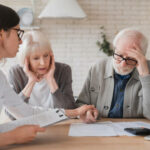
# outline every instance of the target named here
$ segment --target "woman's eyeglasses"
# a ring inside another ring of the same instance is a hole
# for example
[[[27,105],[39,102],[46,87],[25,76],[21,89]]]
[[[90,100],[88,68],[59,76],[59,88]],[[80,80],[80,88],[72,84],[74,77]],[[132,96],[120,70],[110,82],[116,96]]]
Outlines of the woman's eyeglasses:
[[[113,54],[114,59],[118,61],[120,64],[121,61],[125,61],[127,65],[130,65],[135,66],[137,63],[137,61],[133,59],[129,58],[125,58],[122,56],[118,54],[114,53]]]

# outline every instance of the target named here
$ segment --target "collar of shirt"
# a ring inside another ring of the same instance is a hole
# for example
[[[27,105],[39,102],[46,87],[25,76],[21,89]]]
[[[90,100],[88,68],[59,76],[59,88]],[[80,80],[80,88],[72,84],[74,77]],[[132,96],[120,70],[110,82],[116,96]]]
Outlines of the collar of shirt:
[[[128,79],[131,77],[131,73],[127,75],[123,75],[117,74],[115,71],[114,75],[115,79],[123,80]]]

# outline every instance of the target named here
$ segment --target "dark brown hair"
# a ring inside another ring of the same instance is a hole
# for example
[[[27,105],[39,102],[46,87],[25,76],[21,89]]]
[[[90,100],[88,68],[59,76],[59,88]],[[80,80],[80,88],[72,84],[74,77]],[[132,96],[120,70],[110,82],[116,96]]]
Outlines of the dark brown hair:
[[[2,30],[2,29],[6,31],[15,26],[19,24],[20,19],[17,13],[11,8],[0,4],[0,30]]]

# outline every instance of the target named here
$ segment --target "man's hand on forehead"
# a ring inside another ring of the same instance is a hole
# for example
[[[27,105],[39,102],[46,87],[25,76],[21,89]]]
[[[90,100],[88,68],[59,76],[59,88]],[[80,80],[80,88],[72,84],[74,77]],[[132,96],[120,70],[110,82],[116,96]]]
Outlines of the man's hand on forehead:
[[[149,71],[147,61],[145,56],[142,50],[143,49],[140,49],[138,45],[134,43],[134,48],[129,50],[128,52],[128,56],[136,60],[137,61],[137,65],[136,66],[138,71],[140,75],[141,76],[145,76],[149,74]]]
[[[133,46],[135,49],[136,50],[140,52],[142,52],[142,50],[139,45],[140,44],[134,43],[133,42]]]

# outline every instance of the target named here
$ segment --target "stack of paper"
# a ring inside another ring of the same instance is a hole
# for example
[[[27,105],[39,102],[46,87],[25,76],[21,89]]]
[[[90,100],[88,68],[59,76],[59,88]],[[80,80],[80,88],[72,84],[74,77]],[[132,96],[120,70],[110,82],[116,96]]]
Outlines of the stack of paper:
[[[8,122],[10,123],[1,124],[0,127],[0,132],[4,132],[9,131],[13,129],[22,125],[38,125],[42,127],[43,127],[54,124],[58,122],[69,118],[67,117],[58,109],[49,109],[49,110],[27,117],[22,118],[14,121]]]

